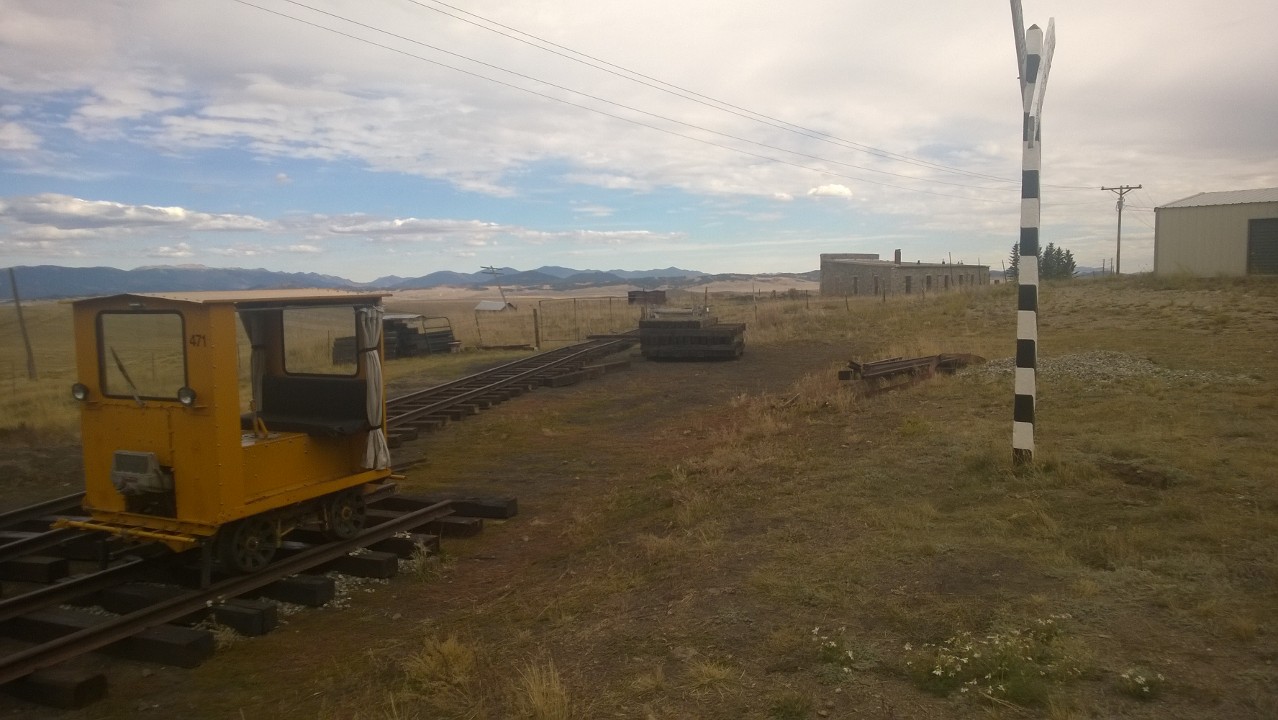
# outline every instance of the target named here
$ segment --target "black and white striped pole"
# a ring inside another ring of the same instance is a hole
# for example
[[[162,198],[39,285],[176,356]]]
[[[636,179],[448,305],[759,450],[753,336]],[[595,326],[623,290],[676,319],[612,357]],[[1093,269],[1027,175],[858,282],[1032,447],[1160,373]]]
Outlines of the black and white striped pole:
[[[1018,288],[1016,361],[1014,386],[1013,460],[1018,465],[1032,462],[1034,449],[1038,328],[1039,244],[1040,213],[1041,125],[1042,104],[1055,41],[1054,20],[1049,20],[1047,35],[1036,25],[1024,30],[1020,0],[1011,0],[1021,93],[1023,102],[1023,138],[1022,195],[1017,275]]]

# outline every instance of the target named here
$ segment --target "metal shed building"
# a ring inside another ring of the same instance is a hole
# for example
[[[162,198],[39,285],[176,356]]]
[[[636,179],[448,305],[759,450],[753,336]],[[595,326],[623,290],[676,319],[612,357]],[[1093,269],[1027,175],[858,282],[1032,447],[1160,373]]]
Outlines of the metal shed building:
[[[1156,208],[1154,271],[1156,275],[1237,276],[1248,274],[1278,274],[1278,187],[1249,190],[1200,193]]]

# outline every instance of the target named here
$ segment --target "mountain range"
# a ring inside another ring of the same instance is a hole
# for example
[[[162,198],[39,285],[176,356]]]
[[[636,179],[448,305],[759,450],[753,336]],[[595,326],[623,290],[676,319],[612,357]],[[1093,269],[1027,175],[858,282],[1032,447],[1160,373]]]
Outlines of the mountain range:
[[[371,282],[358,282],[331,275],[281,272],[262,269],[215,268],[193,265],[143,267],[131,270],[103,267],[80,268],[51,265],[14,267],[19,292],[23,299],[48,299],[139,292],[173,292],[215,290],[251,290],[307,287],[314,288],[399,290],[422,289],[446,286],[460,287],[493,286],[563,290],[616,285],[632,285],[644,288],[678,288],[710,281],[751,279],[752,275],[731,274],[715,275],[674,267],[641,271],[613,270],[580,270],[556,266],[547,266],[525,271],[507,267],[496,269],[496,276],[491,272],[460,273],[451,271],[439,271],[419,277],[384,276]],[[0,302],[11,300],[13,294],[7,274],[0,274]],[[768,274],[819,280],[819,271],[799,274]]]

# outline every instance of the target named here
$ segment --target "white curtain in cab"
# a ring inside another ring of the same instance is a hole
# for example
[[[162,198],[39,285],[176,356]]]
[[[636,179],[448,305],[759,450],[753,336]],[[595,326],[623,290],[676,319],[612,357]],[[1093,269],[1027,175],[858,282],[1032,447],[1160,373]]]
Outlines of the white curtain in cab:
[[[251,346],[251,359],[250,366],[253,408],[255,412],[262,412],[263,378],[265,374],[266,355],[264,346],[267,336],[267,325],[268,317],[266,312],[242,311],[238,314]]]
[[[367,387],[366,398],[367,419],[373,430],[369,433],[362,466],[367,469],[384,469],[390,467],[390,458],[386,435],[382,427],[383,399],[382,371],[379,350],[381,339],[383,311],[381,307],[370,306],[357,309],[357,341],[364,368]]]

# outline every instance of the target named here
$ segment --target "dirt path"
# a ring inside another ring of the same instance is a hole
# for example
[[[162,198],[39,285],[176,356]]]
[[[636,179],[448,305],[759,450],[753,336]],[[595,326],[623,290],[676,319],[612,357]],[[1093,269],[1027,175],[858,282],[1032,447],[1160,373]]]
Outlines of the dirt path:
[[[9,700],[0,700],[0,711],[10,716],[131,717],[143,712],[159,717],[178,711],[185,717],[236,717],[243,708],[249,717],[316,717],[335,704],[325,681],[343,662],[365,662],[377,649],[395,647],[419,634],[420,626],[497,602],[513,587],[535,582],[553,588],[559,575],[573,572],[572,546],[580,540],[571,530],[583,520],[575,515],[602,496],[641,487],[644,477],[665,471],[713,444],[714,419],[735,396],[782,392],[806,372],[842,360],[842,349],[821,343],[750,348],[739,361],[706,363],[654,363],[634,355],[630,369],[567,388],[538,390],[407,445],[395,457],[423,457],[404,480],[405,491],[457,489],[519,498],[521,512],[512,522],[490,524],[480,538],[444,541],[453,564],[446,581],[431,584],[408,576],[358,589],[346,607],[303,611],[286,619],[283,628],[267,636],[234,643],[201,668],[190,671],[122,663],[110,665],[110,699],[76,715],[50,714]],[[19,505],[72,491],[80,470],[78,446],[20,449],[6,460],[13,469],[5,496],[8,504]]]

